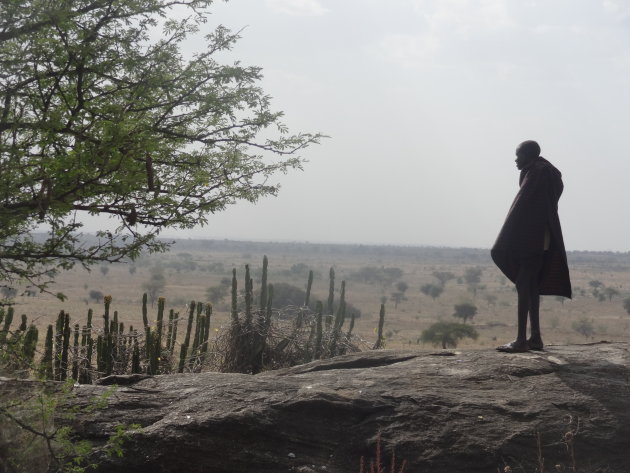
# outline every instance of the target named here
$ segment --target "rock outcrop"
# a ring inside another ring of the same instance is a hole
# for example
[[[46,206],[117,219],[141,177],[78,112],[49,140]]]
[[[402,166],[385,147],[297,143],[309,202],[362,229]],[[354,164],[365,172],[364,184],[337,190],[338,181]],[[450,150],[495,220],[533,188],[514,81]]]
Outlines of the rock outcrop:
[[[79,435],[99,445],[114,432],[116,425],[138,423],[143,427],[124,444],[125,454],[120,458],[97,457],[100,472],[153,473],[163,472],[212,473],[316,472],[343,473],[359,472],[360,457],[373,458],[377,434],[381,437],[386,460],[395,449],[397,459],[405,459],[409,473],[502,472],[506,465],[519,472],[537,472],[544,460],[544,471],[570,471],[575,464],[580,472],[630,472],[630,345],[623,343],[600,343],[588,345],[550,346],[545,351],[520,354],[501,354],[489,349],[443,352],[383,350],[359,353],[254,376],[238,374],[205,373],[110,379],[106,381],[117,384],[108,398],[108,407],[80,417],[73,426]],[[75,403],[85,405],[112,386],[77,386]],[[9,382],[0,383],[0,393],[9,389]]]

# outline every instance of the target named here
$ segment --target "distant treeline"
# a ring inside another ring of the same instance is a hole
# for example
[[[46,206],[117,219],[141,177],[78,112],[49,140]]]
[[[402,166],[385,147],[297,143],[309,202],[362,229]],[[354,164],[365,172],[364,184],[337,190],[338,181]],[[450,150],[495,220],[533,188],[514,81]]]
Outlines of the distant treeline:
[[[174,251],[204,251],[241,253],[254,255],[269,254],[325,256],[329,255],[338,256],[342,255],[357,256],[376,256],[385,260],[389,258],[399,258],[415,262],[429,264],[456,264],[491,265],[490,250],[482,248],[452,248],[448,247],[346,244],[299,242],[264,242],[229,240],[199,239],[165,239],[163,240],[175,242]],[[588,265],[607,271],[630,271],[630,252],[596,251],[568,251],[569,265]],[[94,237],[87,234],[84,238],[88,241]]]
[[[453,248],[445,247],[378,245],[295,242],[261,242],[226,240],[209,240],[184,239],[175,241],[177,250],[187,250],[227,252],[241,252],[255,254],[271,254],[276,253],[306,255],[327,255],[378,256],[384,259],[388,257],[403,258],[418,262],[430,264],[492,264],[489,249],[479,248]],[[614,271],[630,271],[630,252],[596,251],[568,251],[569,264],[600,266],[603,270]]]

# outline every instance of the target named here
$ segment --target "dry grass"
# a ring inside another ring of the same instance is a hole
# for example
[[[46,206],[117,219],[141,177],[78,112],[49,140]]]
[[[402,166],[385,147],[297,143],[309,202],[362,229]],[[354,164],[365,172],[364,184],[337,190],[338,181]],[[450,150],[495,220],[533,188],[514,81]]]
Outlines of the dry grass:
[[[312,253],[283,251],[280,244],[275,252],[265,250],[270,260],[269,283],[285,282],[305,288],[307,278],[288,274],[294,264],[303,263],[321,275],[314,282],[312,300],[326,301],[328,290],[328,270],[332,265],[336,270],[337,289],[341,280],[347,280],[346,300],[361,310],[364,315],[356,321],[354,333],[367,340],[374,340],[381,300],[396,290],[392,285],[365,284],[349,280],[351,273],[364,266],[397,267],[404,271],[403,279],[409,286],[405,300],[396,307],[388,300],[385,330],[387,348],[405,348],[422,347],[418,340],[422,331],[437,320],[452,320],[453,305],[470,301],[480,309],[472,323],[480,334],[478,340],[462,340],[460,348],[488,348],[504,343],[514,338],[516,330],[516,295],[512,287],[491,263],[439,263],[423,261],[422,257],[414,258],[388,255],[342,252],[335,253],[316,251],[316,244]],[[25,313],[41,327],[51,323],[62,308],[71,314],[72,320],[80,323],[85,320],[89,306],[95,310],[95,325],[99,326],[102,304],[88,300],[89,290],[97,290],[113,296],[112,309],[119,311],[119,320],[139,328],[142,324],[140,305],[144,282],[148,281],[155,264],[163,265],[167,284],[163,292],[167,300],[167,307],[184,314],[189,300],[205,301],[207,287],[219,285],[222,278],[228,277],[233,266],[242,278],[245,263],[251,264],[255,288],[259,282],[255,272],[260,269],[263,254],[253,244],[250,250],[243,252],[211,252],[175,247],[170,253],[151,257],[131,275],[128,265],[111,265],[106,275],[97,267],[91,272],[76,270],[61,274],[55,288],[69,296],[65,303],[45,294],[34,297],[18,296],[15,315]],[[562,303],[553,297],[544,297],[541,306],[541,320],[545,344],[581,343],[598,340],[630,341],[630,317],[622,307],[622,299],[630,295],[630,271],[605,271],[599,266],[571,265],[573,287],[585,289],[585,296],[577,290],[574,299]],[[433,271],[449,271],[460,277],[469,266],[480,266],[483,270],[481,285],[486,286],[474,297],[465,284],[452,280],[448,282],[442,295],[434,300],[420,292],[421,285],[436,281],[432,275]],[[177,271],[168,264],[182,259],[182,251],[189,253],[186,257],[201,267],[221,263],[225,271]],[[615,287],[621,294],[600,303],[590,293],[589,280],[601,280],[606,286]],[[212,328],[215,333],[230,324],[228,298],[215,305]],[[592,321],[596,335],[587,339],[573,330],[572,323],[584,317]]]

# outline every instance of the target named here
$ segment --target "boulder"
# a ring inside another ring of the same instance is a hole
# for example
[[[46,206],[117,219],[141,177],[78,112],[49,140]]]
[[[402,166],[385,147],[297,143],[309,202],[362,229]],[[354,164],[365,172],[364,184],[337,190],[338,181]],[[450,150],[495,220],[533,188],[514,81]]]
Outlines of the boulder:
[[[100,384],[75,386],[72,402],[79,407],[92,404],[94,397],[109,391],[106,408],[79,415],[72,425],[79,436],[100,447],[119,425],[141,424],[142,429],[129,435],[123,446],[123,457],[107,457],[96,447],[93,460],[99,464],[98,472],[155,473],[161,472],[214,473],[314,472],[345,473],[358,472],[362,456],[367,467],[375,455],[379,437],[386,472],[393,452],[398,466],[404,458],[408,473],[501,472],[506,471],[521,472],[566,471],[621,473],[630,471],[630,346],[626,343],[604,343],[548,347],[543,351],[509,355],[490,350],[426,351],[368,351],[256,375],[214,373],[109,377]],[[13,381],[0,381],[0,394],[7,393]]]

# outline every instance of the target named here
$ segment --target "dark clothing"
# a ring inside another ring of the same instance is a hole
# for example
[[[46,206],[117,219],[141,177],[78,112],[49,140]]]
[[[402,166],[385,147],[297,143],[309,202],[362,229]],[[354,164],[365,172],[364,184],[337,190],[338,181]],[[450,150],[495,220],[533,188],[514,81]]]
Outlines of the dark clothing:
[[[513,202],[503,226],[491,251],[492,258],[497,266],[512,282],[516,283],[522,267],[531,261],[543,257],[543,263],[538,286],[539,295],[557,295],[571,298],[572,293],[566,254],[558,213],[558,202],[563,190],[563,185],[560,171],[545,159],[540,157],[520,173],[520,189]],[[545,232],[548,231],[550,238],[549,251],[545,251]]]

